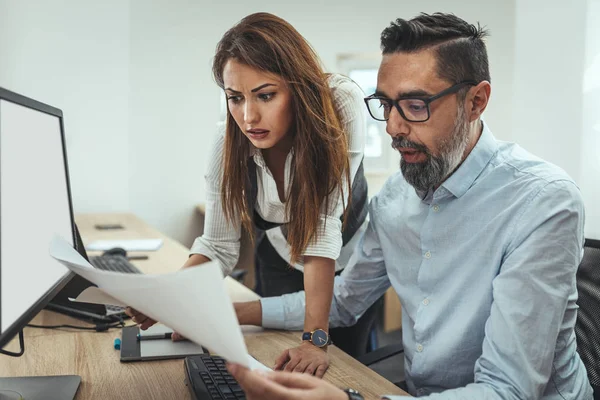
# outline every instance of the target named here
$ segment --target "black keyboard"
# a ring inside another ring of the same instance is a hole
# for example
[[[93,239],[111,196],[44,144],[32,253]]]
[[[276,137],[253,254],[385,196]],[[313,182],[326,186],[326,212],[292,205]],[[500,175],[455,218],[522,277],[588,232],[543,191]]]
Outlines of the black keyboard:
[[[223,358],[206,354],[194,356],[187,356],[184,361],[185,377],[185,383],[189,390],[194,400],[215,400],[219,399],[232,400],[246,399],[245,394],[234,378],[228,372]]]
[[[101,270],[119,272],[126,273],[130,273],[141,274],[140,270],[128,261],[126,257],[118,255],[106,255],[102,256],[93,256],[89,257],[90,263],[96,268]]]

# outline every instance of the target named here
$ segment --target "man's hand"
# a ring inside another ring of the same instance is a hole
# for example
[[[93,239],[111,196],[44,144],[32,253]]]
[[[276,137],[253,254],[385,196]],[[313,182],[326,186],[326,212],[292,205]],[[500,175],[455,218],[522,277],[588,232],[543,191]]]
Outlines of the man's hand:
[[[299,372],[317,376],[318,378],[322,378],[326,371],[329,365],[329,357],[326,351],[326,348],[319,348],[308,342],[303,342],[299,347],[286,350],[282,353],[276,361],[274,368],[276,370],[283,370],[291,372]]]
[[[126,307],[125,312],[128,316],[130,316],[135,323],[138,324],[139,329],[146,330],[158,322],[130,307]],[[172,341],[178,341],[185,340],[187,339],[176,332],[173,332],[172,337],[171,336]]]
[[[347,394],[329,383],[306,374],[301,374],[285,372],[262,372],[251,371],[237,364],[227,364],[229,371],[241,386],[245,392],[248,400],[303,400],[307,399],[316,400],[348,400]]]

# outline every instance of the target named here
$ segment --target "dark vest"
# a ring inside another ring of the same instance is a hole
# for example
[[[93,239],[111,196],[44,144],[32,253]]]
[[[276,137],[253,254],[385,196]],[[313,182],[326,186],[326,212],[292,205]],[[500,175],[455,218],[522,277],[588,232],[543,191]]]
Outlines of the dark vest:
[[[342,238],[344,246],[349,242],[365,220],[368,212],[368,187],[364,172],[362,160],[352,183],[352,197],[349,210],[347,214],[347,222],[342,233]],[[276,223],[264,220],[256,210],[257,193],[258,191],[257,182],[256,165],[253,158],[249,158],[247,165],[248,167],[248,174],[246,184],[246,193],[255,228],[261,231],[265,231],[271,229],[281,226],[283,234],[287,237],[287,224]]]

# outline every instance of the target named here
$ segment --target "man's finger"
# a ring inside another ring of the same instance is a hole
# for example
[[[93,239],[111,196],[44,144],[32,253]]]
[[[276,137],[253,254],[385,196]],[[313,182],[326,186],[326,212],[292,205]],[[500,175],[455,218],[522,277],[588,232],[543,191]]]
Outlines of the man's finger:
[[[279,384],[268,379],[264,376],[248,369],[237,364],[228,363],[227,367],[232,376],[234,377],[245,392],[248,399],[253,400],[279,400],[295,398],[289,390]]]
[[[273,369],[275,370],[279,370],[280,369],[288,362],[289,358],[289,351],[287,348],[277,359],[275,362]]]
[[[176,342],[179,341],[186,340],[186,338],[182,336],[182,335],[177,332],[173,332],[171,337],[172,341]]]

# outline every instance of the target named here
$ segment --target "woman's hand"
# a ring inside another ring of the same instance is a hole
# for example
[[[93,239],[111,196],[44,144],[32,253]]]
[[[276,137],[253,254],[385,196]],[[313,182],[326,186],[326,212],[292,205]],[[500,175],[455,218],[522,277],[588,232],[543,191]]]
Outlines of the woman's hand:
[[[348,395],[338,388],[327,382],[304,374],[300,374],[284,372],[262,372],[252,371],[237,364],[228,364],[227,366],[230,372],[244,390],[248,400],[302,400],[306,399],[319,400],[348,400]]]
[[[282,370],[292,372],[299,372],[317,376],[318,378],[322,378],[328,368],[330,361],[326,349],[319,348],[308,342],[303,342],[301,345],[295,348],[285,350],[276,361],[274,366],[274,370]]]

